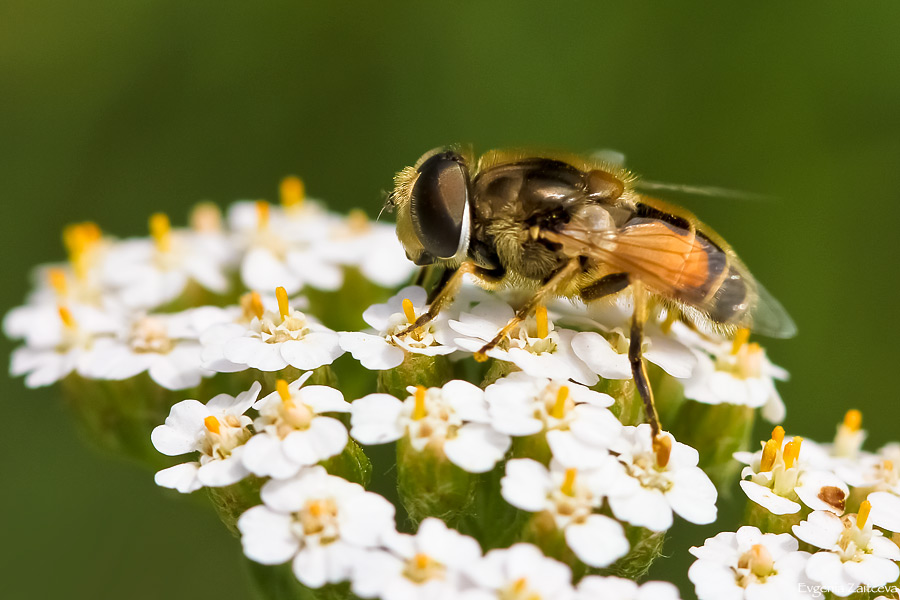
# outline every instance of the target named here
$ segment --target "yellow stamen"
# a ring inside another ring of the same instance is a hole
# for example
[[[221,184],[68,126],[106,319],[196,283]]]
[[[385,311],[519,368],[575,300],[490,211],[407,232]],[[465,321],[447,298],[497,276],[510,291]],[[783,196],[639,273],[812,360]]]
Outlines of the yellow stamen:
[[[565,415],[565,405],[569,395],[569,388],[566,386],[561,386],[558,391],[555,403],[551,411],[551,416],[556,419],[562,419]]]
[[[785,465],[785,468],[789,469],[793,467],[799,456],[802,439],[803,438],[795,436],[792,441],[785,445],[783,453],[783,457]]]
[[[62,269],[56,268],[51,268],[48,272],[48,278],[51,285],[59,296],[65,296],[67,291],[67,281],[65,273]]]
[[[577,471],[575,468],[568,468],[565,472],[564,480],[559,490],[564,494],[571,497],[575,495],[574,487]]]
[[[883,469],[885,472],[889,472],[893,471],[894,466],[893,461],[889,460],[890,459],[885,459],[883,462]]]
[[[368,216],[365,211],[357,208],[350,211],[348,214],[346,221],[348,227],[351,232],[365,232],[369,227],[369,221]]]
[[[88,253],[91,249],[102,237],[102,233],[96,224],[89,222],[70,224],[63,229],[63,241],[69,255],[69,259],[78,278],[84,280],[89,270],[90,265]]]
[[[734,336],[733,341],[731,353],[734,355],[738,354],[738,353],[743,346],[749,340],[750,332],[749,328],[742,328],[737,330]]]
[[[63,306],[58,306],[58,313],[62,322],[64,326],[70,329],[74,329],[77,325],[75,320],[71,312],[67,307]]]
[[[513,582],[512,589],[515,594],[520,594],[526,589],[527,585],[527,580],[525,577],[521,577]]]
[[[284,404],[293,403],[287,381],[279,378],[276,382],[276,390]]]
[[[283,206],[289,208],[295,208],[301,206],[305,198],[305,186],[303,182],[299,177],[293,176],[288,176],[283,178],[280,184],[280,201]]]
[[[871,504],[867,499],[861,502],[858,512],[856,524],[860,530],[864,528],[868,520],[870,514],[871,508]]]
[[[410,324],[414,324],[417,318],[414,309],[413,304],[411,300],[405,297],[402,302],[402,309],[407,320]]]
[[[261,200],[256,202],[257,218],[257,226],[259,231],[263,231],[268,228],[270,215],[270,208],[269,203],[263,200]]]
[[[242,302],[243,307],[247,313],[254,316],[259,319],[262,319],[264,312],[264,308],[260,294],[254,291],[245,296],[246,300]]]
[[[220,434],[220,424],[216,417],[212,416],[207,416],[204,420],[204,424],[208,431],[215,434]]]
[[[414,396],[414,407],[412,415],[412,420],[420,420],[426,416],[426,408],[425,404],[426,392],[426,387],[419,385],[421,386],[416,386],[416,390]]]
[[[542,338],[542,339],[547,337],[549,333],[549,326],[546,306],[541,305],[536,308],[535,314],[536,320],[537,337]]]
[[[851,431],[857,431],[861,428],[862,418],[861,410],[851,409],[845,413],[843,424],[846,427]]]
[[[431,561],[429,556],[423,553],[419,553],[414,556],[413,562],[416,569],[422,570],[426,569],[429,565]]]
[[[762,472],[767,472],[772,470],[776,459],[777,452],[780,447],[780,443],[778,443],[773,439],[771,439],[766,442],[762,452],[759,471]]]
[[[195,205],[191,212],[190,219],[190,224],[192,229],[199,232],[216,232],[222,230],[222,214],[220,209],[214,202],[202,202]]]
[[[782,446],[785,435],[785,429],[779,425],[774,428],[772,432],[771,439],[775,441],[779,450]]]
[[[312,517],[320,517],[324,511],[323,506],[321,501],[316,500],[309,502],[307,509]]]
[[[149,220],[149,229],[159,251],[164,253],[170,251],[171,247],[171,225],[168,216],[163,213],[154,213]]]
[[[276,288],[276,296],[280,315],[283,320],[290,315],[290,309],[287,292],[283,287],[280,286]]]
[[[756,544],[751,547],[750,552],[751,556],[749,560],[749,567],[752,572],[759,577],[764,577],[773,573],[774,561],[769,551],[761,544]]]
[[[657,460],[657,465],[660,469],[666,467],[670,458],[672,447],[672,439],[669,435],[659,434],[653,440],[652,447]]]

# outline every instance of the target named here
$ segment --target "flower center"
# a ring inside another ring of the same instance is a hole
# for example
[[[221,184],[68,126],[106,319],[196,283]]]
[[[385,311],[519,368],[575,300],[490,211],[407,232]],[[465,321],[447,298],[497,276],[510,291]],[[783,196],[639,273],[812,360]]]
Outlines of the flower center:
[[[561,485],[550,493],[549,499],[554,505],[556,514],[577,523],[587,518],[592,513],[592,494],[586,486],[578,484],[577,469],[569,468],[565,471]]]
[[[549,411],[550,416],[558,420],[564,419],[567,406],[567,400],[569,396],[569,388],[566,386],[561,386],[558,391],[555,399]]]
[[[415,583],[420,584],[432,579],[444,579],[446,572],[446,567],[442,564],[436,561],[426,554],[422,553],[418,553],[406,562],[403,572],[404,576]]]
[[[420,450],[428,443],[435,442],[441,442],[445,439],[455,436],[456,431],[462,422],[451,407],[443,397],[440,389],[436,388],[427,389],[422,386],[417,386],[411,396],[407,398],[406,403],[412,403],[412,409],[410,413],[409,434],[410,438],[420,442],[413,446]]]
[[[844,524],[844,528],[837,543],[840,550],[839,554],[843,562],[861,562],[870,551],[869,544],[873,534],[873,527],[868,521],[871,509],[871,503],[866,500],[861,503],[854,523],[852,519],[845,516],[842,520]]]
[[[91,222],[69,224],[63,231],[63,240],[69,255],[69,260],[78,279],[85,280],[93,264],[97,248],[102,238],[102,232],[96,224]]]
[[[739,379],[744,379],[760,378],[762,371],[764,353],[760,345],[756,343],[748,343],[750,333],[749,329],[739,329],[734,336],[730,353],[717,355],[715,365],[717,370],[726,372]]]
[[[325,545],[340,538],[340,532],[338,518],[338,507],[335,501],[330,498],[308,500],[300,511],[295,514],[296,525],[303,537],[317,537],[319,544]]]
[[[499,600],[541,600],[541,595],[530,588],[526,577],[521,577],[499,592]]]
[[[769,576],[776,574],[774,567],[774,561],[769,551],[761,544],[755,544],[738,559],[738,574],[736,578],[740,587],[746,587],[752,582],[764,583]]]
[[[865,432],[861,429],[862,421],[862,415],[860,411],[856,409],[850,409],[845,414],[843,422],[838,427],[833,446],[833,454],[838,457],[854,458],[858,455],[865,440]]]
[[[279,286],[276,290],[276,296],[278,303],[279,315],[269,318],[268,313],[259,318],[260,337],[265,343],[279,343],[287,341],[303,339],[310,331],[309,323],[306,317],[302,312],[291,309],[285,288]],[[261,301],[258,306],[254,305],[250,307],[255,313],[259,308]]]
[[[276,389],[281,399],[275,419],[279,437],[284,438],[290,433],[296,430],[304,430],[308,429],[316,413],[307,404],[295,402],[292,394],[285,380],[279,379],[276,383]]]
[[[201,452],[207,456],[216,459],[224,459],[230,456],[235,447],[243,444],[251,435],[248,429],[242,425],[239,419],[232,415],[223,416],[223,420],[211,415],[204,418],[204,426],[206,430],[206,436],[201,445]]]
[[[171,251],[171,226],[170,221],[167,215],[163,213],[154,213],[149,219],[149,227],[151,235],[155,243],[157,249],[160,254],[165,254]]]
[[[254,318],[258,319],[262,319],[264,314],[264,308],[260,294],[254,291],[249,293],[242,295],[239,302],[242,310],[241,320],[248,322],[252,321]]]
[[[167,353],[173,349],[174,345],[173,341],[169,336],[164,323],[161,319],[154,317],[144,317],[136,322],[132,328],[130,338],[130,346],[135,352],[144,353],[158,353],[162,354]]]

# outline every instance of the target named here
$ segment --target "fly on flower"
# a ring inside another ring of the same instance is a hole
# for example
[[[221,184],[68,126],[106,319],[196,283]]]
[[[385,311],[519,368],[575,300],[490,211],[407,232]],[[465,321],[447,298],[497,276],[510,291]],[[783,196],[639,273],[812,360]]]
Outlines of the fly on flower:
[[[783,307],[759,285],[726,242],[686,210],[636,192],[635,176],[618,166],[587,158],[511,151],[491,151],[476,160],[470,149],[451,147],[429,151],[413,166],[399,171],[388,204],[397,210],[397,234],[410,259],[422,267],[445,269],[429,309],[409,329],[424,327],[453,297],[467,273],[485,288],[514,287],[534,292],[510,321],[475,355],[481,359],[514,328],[552,297],[578,298],[589,303],[629,293],[633,300],[629,350],[630,367],[655,437],[659,434],[659,425],[642,355],[643,326],[655,311],[666,309],[668,317],[731,337],[748,330],[774,337],[791,337],[797,329]]]

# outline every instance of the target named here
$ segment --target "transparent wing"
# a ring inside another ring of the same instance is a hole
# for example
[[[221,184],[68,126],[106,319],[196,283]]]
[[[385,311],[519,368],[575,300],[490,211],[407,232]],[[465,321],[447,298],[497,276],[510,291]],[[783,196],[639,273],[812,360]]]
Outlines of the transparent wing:
[[[772,296],[762,285],[756,282],[757,301],[755,306],[750,312],[751,319],[750,328],[754,333],[774,338],[791,338],[797,334],[797,326],[779,301]]]
[[[639,192],[645,192],[664,197],[696,197],[708,199],[718,199],[748,201],[761,201],[766,202],[776,200],[774,196],[712,186],[700,186],[662,182],[639,179],[633,183],[635,189]]]

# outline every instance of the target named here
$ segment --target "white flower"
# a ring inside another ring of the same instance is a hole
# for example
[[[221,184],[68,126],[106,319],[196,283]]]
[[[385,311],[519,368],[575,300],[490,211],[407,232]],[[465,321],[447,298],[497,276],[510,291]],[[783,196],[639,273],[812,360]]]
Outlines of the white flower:
[[[775,439],[771,439],[763,445],[764,449],[753,454],[742,452],[735,453],[735,458],[748,465],[742,470],[741,488],[750,499],[775,515],[796,514],[801,508],[799,501],[814,510],[827,510],[841,515],[850,490],[839,477],[828,471],[813,468],[805,459],[806,451],[801,450],[802,438],[785,439],[781,427],[776,427]]]
[[[351,583],[353,593],[363,598],[379,598],[383,600],[445,600],[466,599],[465,575],[481,557],[481,548],[476,540],[448,528],[441,520],[429,517],[422,521],[415,536],[400,534],[390,537],[386,543],[388,549],[369,552],[358,560],[354,566]]]
[[[700,600],[789,600],[794,598],[811,597],[811,586],[807,585],[804,573],[810,554],[798,550],[798,541],[788,534],[763,534],[755,527],[743,526],[736,533],[724,532],[706,540],[702,547],[691,547],[690,552],[699,559],[689,568],[688,575]]]
[[[446,320],[442,315],[425,326],[403,336],[398,335],[427,310],[426,298],[427,294],[423,288],[416,286],[410,286],[401,290],[385,303],[372,305],[363,314],[363,319],[373,328],[375,332],[341,332],[340,337],[340,347],[349,352],[367,369],[384,370],[399,366],[403,361],[407,352],[429,356],[445,355],[454,352],[454,347],[442,345],[436,338],[436,330],[445,325]]]
[[[248,428],[252,421],[245,413],[257,399],[262,386],[255,381],[249,390],[234,397],[224,394],[217,395],[205,404],[193,399],[182,401],[172,407],[164,425],[156,426],[151,435],[151,441],[158,451],[171,457],[196,451],[201,453],[199,462],[184,463],[159,471],[155,477],[156,483],[163,487],[173,488],[183,493],[189,493],[204,486],[217,487],[232,485],[250,473],[243,465],[241,457],[243,445],[252,434]]]
[[[228,221],[237,238],[237,243],[244,253],[240,267],[241,278],[245,286],[252,290],[272,289],[277,286],[283,286],[290,295],[307,286],[329,291],[338,290],[343,282],[343,272],[328,254],[324,243],[335,217],[318,208],[315,203],[304,201],[301,207],[280,209],[265,202],[237,202],[229,208]]]
[[[397,237],[394,224],[371,222],[363,211],[356,209],[346,216],[336,219],[329,232],[329,238],[323,243],[327,246],[322,251],[332,256],[341,264],[358,268],[367,279],[383,287],[392,288],[400,285],[409,279],[417,266],[406,257],[404,250]]]
[[[80,305],[71,307],[41,304],[27,306],[8,314],[4,325],[26,339],[26,344],[14,350],[11,357],[10,376],[26,375],[25,384],[31,388],[47,386],[63,379],[75,370],[82,376],[89,376],[87,369],[98,341],[119,330],[123,321],[114,314],[105,314],[91,307]]]
[[[480,473],[489,471],[505,454],[510,444],[510,437],[492,429],[483,390],[472,384],[461,380],[453,380],[439,388],[409,387],[410,396],[403,401],[387,394],[371,394],[352,402],[351,435],[362,444],[378,444],[391,442],[407,436],[415,451],[423,451],[428,446],[443,452],[452,463],[469,472]]]
[[[598,378],[574,352],[571,345],[576,332],[565,329],[555,329],[552,322],[547,319],[546,311],[539,309],[537,315],[520,324],[494,348],[486,352],[489,357],[513,363],[520,369],[533,376],[572,380],[589,386],[597,383]],[[458,319],[449,321],[450,328],[459,334],[453,341],[458,347],[471,352],[477,352],[501,330],[514,316],[514,310],[506,303],[493,298],[477,305],[469,312],[462,313]]]
[[[715,521],[717,514],[717,491],[707,475],[698,466],[699,456],[696,450],[675,440],[670,434],[662,433],[657,444],[652,441],[650,424],[641,424],[636,427],[626,426],[617,442],[611,448],[624,468],[624,474],[610,484],[609,503],[615,517],[654,531],[664,531],[671,527],[673,520],[673,511],[683,518],[695,524],[707,524]]]
[[[632,580],[616,577],[605,577],[590,575],[580,581],[577,589],[576,600],[680,600],[677,588],[671,583],[659,581],[649,581],[639,585]]]
[[[221,232],[179,230],[171,231],[168,218],[159,212],[150,218],[151,239],[137,238],[116,243],[105,255],[102,275],[105,286],[113,290],[121,301],[129,308],[154,309],[178,298],[191,281],[214,293],[222,294],[228,291],[229,283],[227,272],[234,264],[234,252],[229,241]]]
[[[311,370],[330,363],[343,354],[337,333],[316,322],[303,313],[291,307],[284,287],[277,288],[278,312],[267,309],[260,300],[253,301],[249,309],[253,311],[250,323],[238,322],[224,323],[210,327],[201,337],[204,363],[207,367],[226,372],[231,372],[251,368],[263,371],[278,371],[290,365],[301,370]]]
[[[504,499],[512,505],[529,512],[546,512],[551,516],[558,529],[563,531],[567,544],[581,561],[592,567],[606,567],[628,553],[629,545],[622,527],[616,520],[594,512],[602,506],[603,493],[608,491],[608,482],[616,467],[614,459],[602,469],[579,471],[573,468],[565,469],[553,462],[549,471],[540,463],[531,459],[514,459],[507,462],[505,475],[501,481],[501,493]]]
[[[692,348],[698,362],[691,376],[683,382],[685,397],[707,404],[727,403],[762,408],[762,414],[768,421],[777,423],[783,421],[785,414],[784,404],[775,386],[775,380],[786,380],[790,377],[786,371],[770,362],[764,349],[758,343],[745,343],[750,331],[740,330],[733,341],[715,341],[701,336],[680,323],[675,323],[671,331],[683,342]]]
[[[609,395],[593,391],[589,388],[563,380],[531,376],[524,372],[514,372],[490,385],[484,390],[492,424],[498,431],[515,436],[527,436],[554,429],[566,429],[576,416],[574,410],[582,406],[603,409],[612,405],[615,401]]]
[[[490,597],[505,600],[572,600],[574,592],[571,583],[572,575],[571,570],[567,565],[544,556],[539,548],[531,544],[519,543],[507,549],[498,549],[489,551],[482,560],[471,567],[466,575],[481,588],[491,592]]]
[[[318,466],[304,470],[292,479],[270,481],[263,486],[261,494],[264,505],[256,506],[242,514],[237,524],[241,533],[244,552],[251,560],[268,565],[281,564],[291,560],[294,574],[301,583],[312,588],[349,579],[359,550],[378,546],[393,531],[395,510],[392,504],[377,494],[365,491],[362,486],[328,474],[324,468]]]
[[[617,328],[607,334],[612,340],[596,332],[582,332],[577,334],[572,341],[572,346],[577,356],[583,360],[591,370],[606,379],[632,379],[632,373],[628,353],[630,342],[628,336],[621,330]],[[643,338],[642,356],[649,362],[655,364],[674,377],[681,379],[690,377],[695,368],[697,361],[692,352],[684,345],[672,338],[666,336],[661,333],[646,333]]]
[[[253,423],[257,433],[247,442],[243,455],[244,464],[253,474],[281,479],[293,476],[303,467],[312,465],[341,453],[348,442],[347,430],[341,421],[321,414],[333,412],[350,413],[350,407],[339,390],[325,386],[317,385],[301,388],[303,384],[313,373],[308,372],[290,384],[279,379],[276,390],[258,401],[253,407],[259,411],[259,416]]]
[[[84,368],[85,375],[96,379],[119,380],[129,379],[146,371],[153,381],[168,390],[180,390],[196,387],[203,377],[211,376],[212,372],[201,366],[201,347],[197,339],[197,332],[190,323],[194,315],[193,310],[180,313],[158,314],[136,317],[127,330],[123,330],[117,338],[104,338],[96,341],[88,362]]]
[[[884,537],[881,532],[872,528],[872,521],[867,522],[869,503],[864,501],[860,509],[860,515],[845,515],[841,517],[826,511],[816,511],[810,514],[807,520],[793,527],[794,534],[801,540],[824,550],[812,555],[806,567],[806,574],[815,581],[819,582],[836,596],[843,597],[854,593],[860,584],[871,587],[877,587],[896,580],[900,574],[900,569],[895,561],[900,561],[900,548],[892,541]]]

